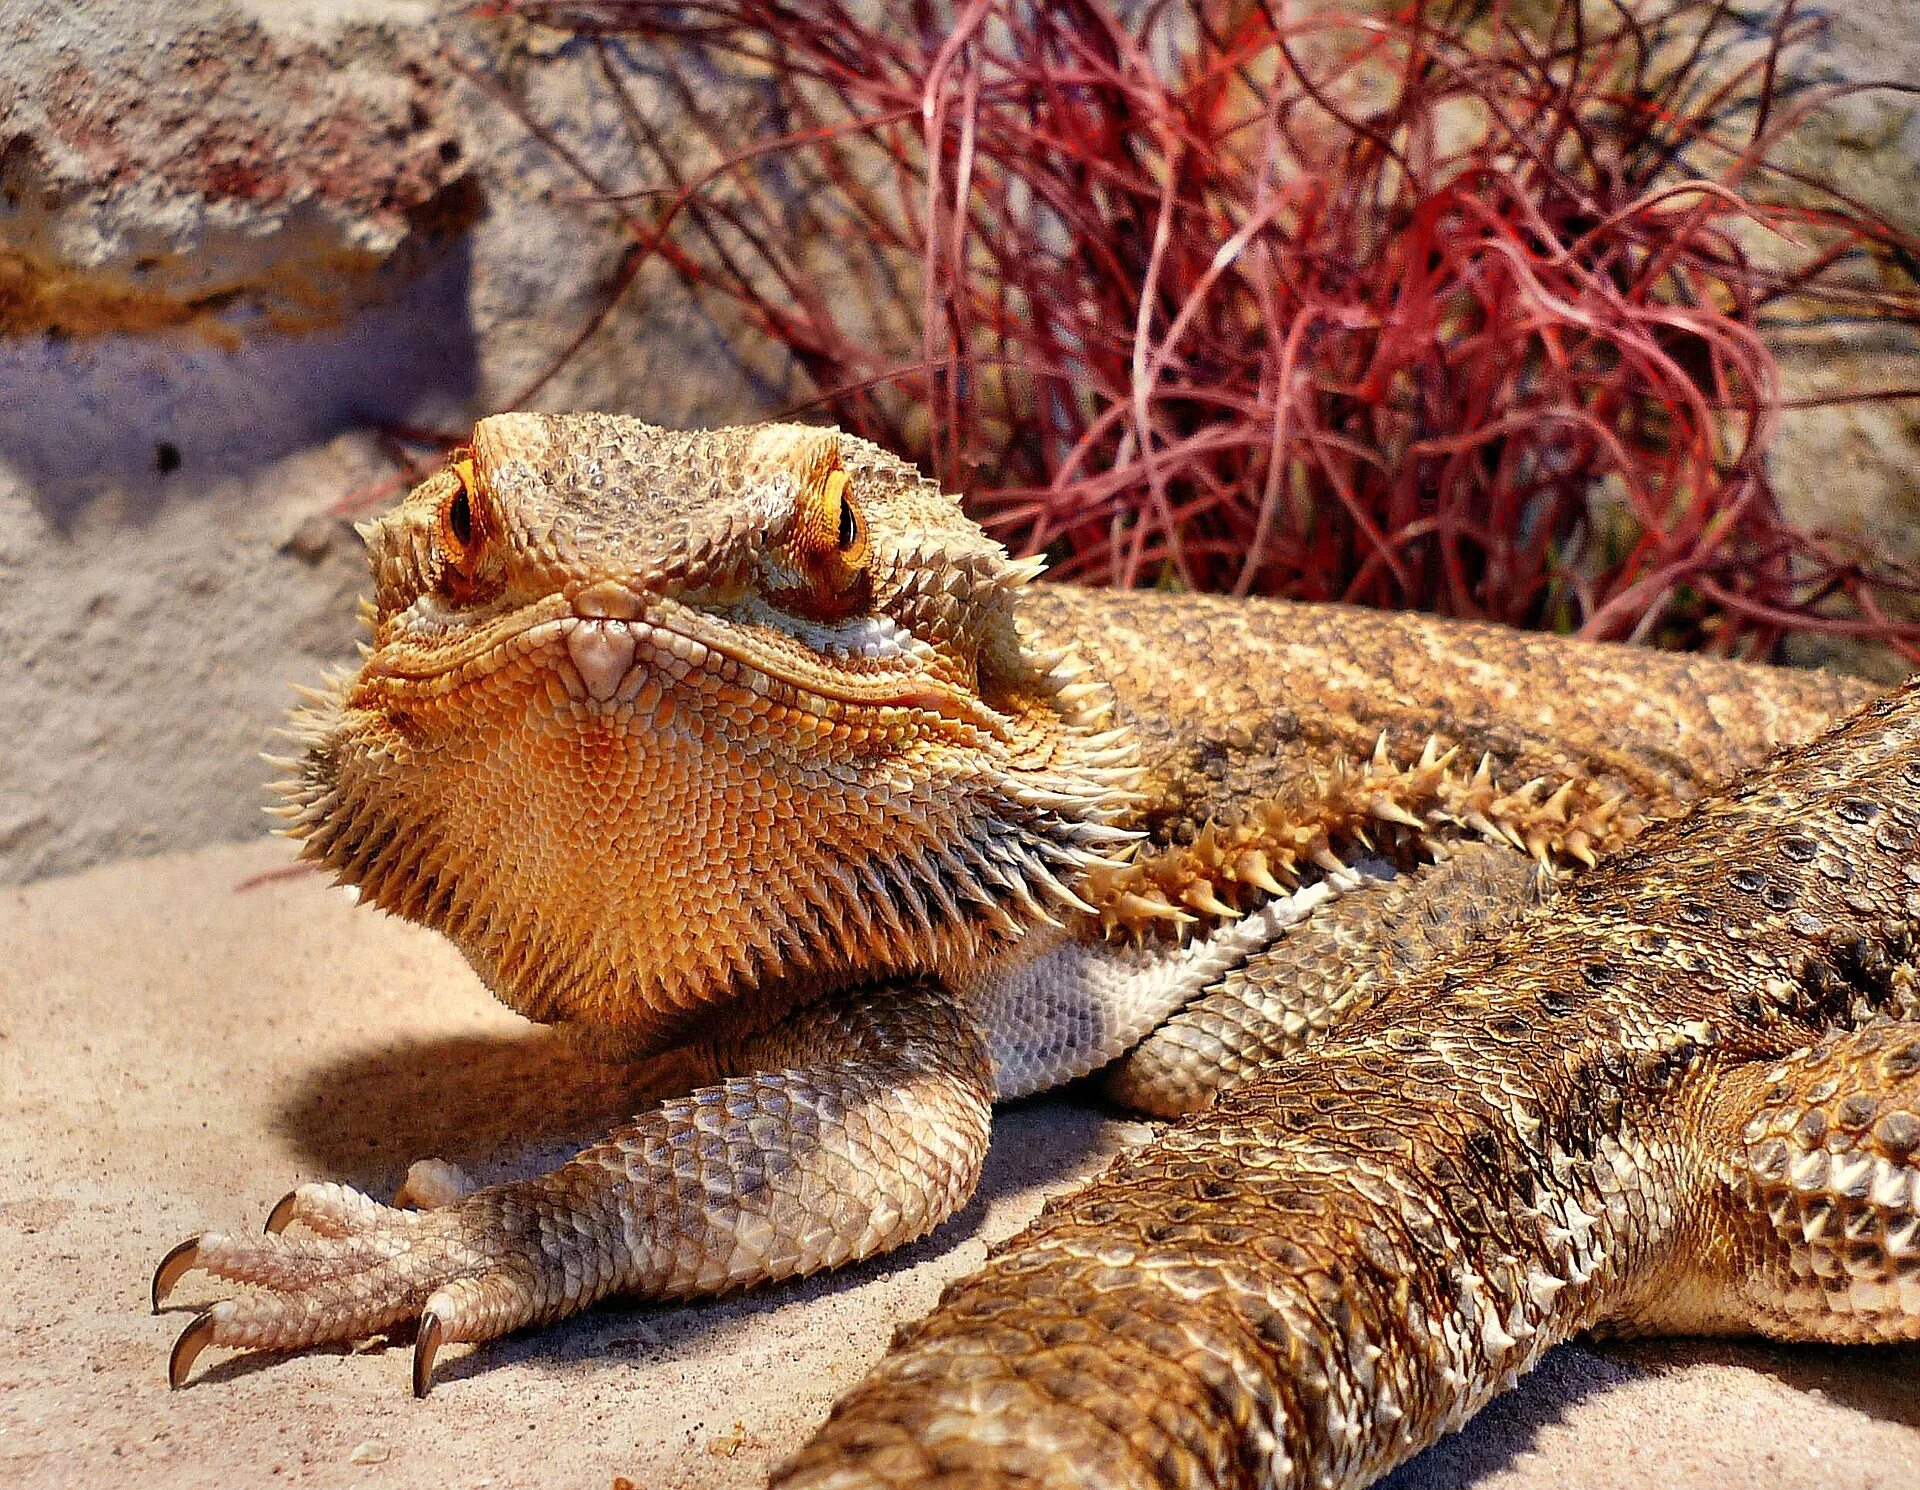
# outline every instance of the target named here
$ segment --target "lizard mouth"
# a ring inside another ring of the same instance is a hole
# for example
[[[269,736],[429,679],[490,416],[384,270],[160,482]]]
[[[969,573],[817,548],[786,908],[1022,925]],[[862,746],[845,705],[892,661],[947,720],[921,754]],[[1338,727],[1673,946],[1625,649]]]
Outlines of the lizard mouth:
[[[831,722],[882,713],[927,724],[964,725],[1004,738],[1008,722],[969,693],[928,674],[925,644],[882,615],[833,626],[796,621],[762,606],[730,617],[655,595],[643,602],[630,591],[601,583],[570,597],[556,594],[458,634],[424,615],[398,645],[382,648],[366,664],[360,678],[391,698],[422,701],[460,694],[518,663],[538,662],[556,671],[574,702],[610,711],[657,701],[659,690],[681,690],[696,673]]]

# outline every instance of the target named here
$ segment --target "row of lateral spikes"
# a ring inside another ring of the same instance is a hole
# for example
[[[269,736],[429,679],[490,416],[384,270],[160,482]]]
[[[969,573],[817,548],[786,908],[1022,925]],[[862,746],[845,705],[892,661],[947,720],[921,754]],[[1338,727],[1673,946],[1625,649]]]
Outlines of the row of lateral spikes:
[[[1570,776],[1551,792],[1544,776],[1505,792],[1495,782],[1492,757],[1484,755],[1470,776],[1452,769],[1458,753],[1430,736],[1417,760],[1405,767],[1395,765],[1383,733],[1366,763],[1337,759],[1315,777],[1305,798],[1260,802],[1230,826],[1210,821],[1190,844],[1145,853],[1126,863],[1094,868],[1081,888],[1083,897],[1097,907],[1106,934],[1140,937],[1154,931],[1180,933],[1205,918],[1232,919],[1245,911],[1236,901],[1241,886],[1275,897],[1297,885],[1303,863],[1332,874],[1348,867],[1342,848],[1374,852],[1378,836],[1392,834],[1392,849],[1430,859],[1442,856],[1444,839],[1469,834],[1510,845],[1551,867],[1585,866],[1637,833],[1644,820],[1617,794],[1604,794],[1592,783]]]

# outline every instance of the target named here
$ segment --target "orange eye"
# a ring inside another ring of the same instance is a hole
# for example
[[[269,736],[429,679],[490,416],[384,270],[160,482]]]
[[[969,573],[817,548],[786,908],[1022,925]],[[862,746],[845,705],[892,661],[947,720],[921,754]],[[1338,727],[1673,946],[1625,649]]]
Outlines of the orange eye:
[[[471,459],[458,459],[448,468],[455,484],[444,499],[439,512],[439,538],[446,557],[462,575],[470,575],[482,547],[480,526],[475,509],[476,476]]]
[[[844,470],[836,469],[827,476],[822,501],[827,511],[833,513],[833,526],[841,567],[850,570],[861,570],[866,563],[867,533],[865,519],[849,490],[850,478]]]
[[[869,547],[866,520],[851,489],[851,479],[834,454],[814,469],[803,482],[788,548],[797,568],[811,581],[801,592],[785,597],[790,605],[821,618],[838,618],[860,609],[870,600]]]

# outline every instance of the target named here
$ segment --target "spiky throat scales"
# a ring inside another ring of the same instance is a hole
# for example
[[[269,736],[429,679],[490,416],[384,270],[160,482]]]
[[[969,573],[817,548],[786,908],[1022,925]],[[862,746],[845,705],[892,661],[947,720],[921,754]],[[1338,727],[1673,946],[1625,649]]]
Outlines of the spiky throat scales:
[[[366,530],[376,587],[365,659],[293,720],[305,748],[286,781],[288,832],[380,907],[447,933],[503,1000],[537,1019],[593,1022],[639,1048],[664,1045],[885,973],[943,972],[979,959],[1073,901],[1071,885],[1128,839],[1119,828],[1138,774],[1131,740],[1102,728],[1103,698],[1063,658],[1035,653],[1014,622],[1012,596],[1033,574],[980,534],[936,486],[867,442],[797,425],[673,434],[614,416],[507,415],[481,421],[469,450]]]

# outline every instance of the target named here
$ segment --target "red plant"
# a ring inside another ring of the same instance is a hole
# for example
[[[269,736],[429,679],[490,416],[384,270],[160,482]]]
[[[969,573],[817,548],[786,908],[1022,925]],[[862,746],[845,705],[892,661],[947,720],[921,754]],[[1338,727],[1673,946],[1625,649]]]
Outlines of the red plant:
[[[834,0],[526,1],[501,8],[590,34],[625,109],[636,167],[666,184],[622,197],[548,127],[521,115],[617,211],[635,240],[616,293],[656,254],[788,352],[816,389],[806,406],[927,466],[1015,550],[1048,553],[1061,576],[1409,606],[1583,633],[1763,653],[1791,629],[1874,636],[1919,656],[1920,627],[1887,617],[1879,599],[1916,583],[1787,522],[1763,464],[1781,404],[1765,318],[1789,303],[1920,322],[1920,295],[1872,287],[1851,270],[1876,253],[1913,266],[1920,247],[1858,205],[1772,164],[1780,139],[1842,89],[1786,86],[1782,56],[1811,33],[1789,2],[1759,31],[1719,0],[1617,1],[1604,24],[1569,0],[1529,27],[1504,3],[1410,4],[1390,14],[1287,13],[1263,3],[988,0],[851,8]],[[770,134],[743,150],[712,94],[729,55],[751,58]],[[670,138],[626,94],[634,37],[652,43],[680,115]],[[720,167],[694,173],[691,147],[712,149]]]

